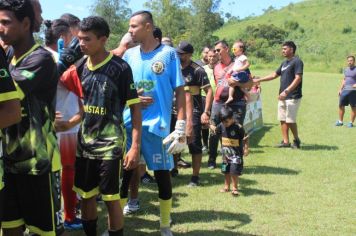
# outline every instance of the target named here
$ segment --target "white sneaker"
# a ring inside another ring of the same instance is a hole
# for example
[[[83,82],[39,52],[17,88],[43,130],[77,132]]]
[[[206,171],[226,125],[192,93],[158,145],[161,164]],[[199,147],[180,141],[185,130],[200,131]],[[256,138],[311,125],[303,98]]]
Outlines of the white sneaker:
[[[171,229],[168,227],[164,227],[166,228],[160,228],[161,236],[173,236]]]
[[[133,200],[129,200],[127,204],[126,205],[123,210],[123,214],[126,215],[132,214],[136,212],[140,209],[139,201],[137,200],[131,201]]]

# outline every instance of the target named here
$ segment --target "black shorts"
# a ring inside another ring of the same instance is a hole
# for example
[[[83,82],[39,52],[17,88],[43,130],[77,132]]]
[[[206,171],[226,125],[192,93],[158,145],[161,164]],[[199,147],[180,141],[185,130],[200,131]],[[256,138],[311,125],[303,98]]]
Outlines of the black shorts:
[[[191,143],[188,145],[190,154],[202,154],[202,142],[201,131],[202,127],[201,122],[201,114],[199,113],[193,113],[193,138],[192,143]]]
[[[60,171],[56,171],[39,175],[29,175],[5,173],[4,176],[5,185],[4,192],[4,198],[3,217],[2,228],[7,229],[16,228],[25,225],[33,233],[40,235],[60,235],[64,232],[61,208]]]
[[[350,105],[352,107],[356,107],[356,90],[342,90],[340,95],[339,106],[346,106]]]
[[[231,163],[222,163],[221,170],[222,173],[225,174],[237,175],[238,176],[242,175],[243,167],[243,161],[241,164]]]
[[[87,199],[97,195],[100,193],[104,201],[111,201],[120,199],[119,193],[120,181],[120,171],[121,159],[117,158],[112,160],[97,160],[77,157],[75,164],[75,177],[73,190],[79,194],[80,194],[82,198]]]

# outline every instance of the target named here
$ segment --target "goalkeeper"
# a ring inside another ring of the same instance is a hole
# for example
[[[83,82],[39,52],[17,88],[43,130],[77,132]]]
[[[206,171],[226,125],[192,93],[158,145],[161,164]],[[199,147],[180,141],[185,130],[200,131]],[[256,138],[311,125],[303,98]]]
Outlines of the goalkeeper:
[[[170,224],[170,214],[172,203],[172,188],[169,170],[173,168],[174,164],[172,154],[178,153],[182,152],[186,145],[185,130],[186,125],[185,116],[185,100],[184,83],[180,69],[180,62],[174,48],[162,44],[155,39],[153,35],[154,24],[151,13],[147,11],[141,11],[133,14],[130,19],[130,25],[129,32],[134,42],[140,43],[138,46],[128,49],[124,54],[123,59],[128,62],[132,70],[135,86],[138,91],[142,106],[142,125],[141,152],[149,169],[154,171],[154,175],[158,186],[160,209],[160,221],[161,235],[171,235]],[[126,204],[130,179],[133,171],[124,169],[123,182],[120,190],[121,204],[122,207]],[[169,136],[171,117],[171,110],[174,93],[175,91],[176,103],[178,113],[177,122],[174,133]],[[124,122],[126,127],[127,139],[127,149],[131,144],[131,118],[129,109],[124,110]],[[167,145],[162,145],[164,140],[168,136]]]

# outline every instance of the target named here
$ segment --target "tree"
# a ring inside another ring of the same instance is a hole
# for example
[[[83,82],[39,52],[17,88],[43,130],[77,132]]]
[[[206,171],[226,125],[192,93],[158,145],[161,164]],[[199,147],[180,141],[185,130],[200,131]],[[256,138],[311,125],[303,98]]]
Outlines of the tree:
[[[151,10],[156,26],[160,27],[163,33],[163,36],[168,36],[172,38],[175,44],[179,42],[177,39],[187,31],[187,20],[190,16],[189,11],[185,6],[187,5],[187,0],[152,0],[145,3],[145,7]]]
[[[97,15],[102,17],[106,20],[109,25],[111,33],[108,44],[108,48],[112,48],[116,47],[119,40],[128,30],[128,22],[129,18],[132,13],[131,9],[127,7],[128,5],[128,0],[96,0],[92,6],[91,10],[94,15]]]
[[[192,12],[193,13],[191,17],[190,31],[192,32],[190,41],[195,47],[196,51],[200,51],[205,45],[210,45],[214,43],[218,38],[212,35],[213,32],[224,24],[224,20],[218,12],[219,7],[220,3],[220,0],[207,0],[203,1],[199,0],[191,0]]]

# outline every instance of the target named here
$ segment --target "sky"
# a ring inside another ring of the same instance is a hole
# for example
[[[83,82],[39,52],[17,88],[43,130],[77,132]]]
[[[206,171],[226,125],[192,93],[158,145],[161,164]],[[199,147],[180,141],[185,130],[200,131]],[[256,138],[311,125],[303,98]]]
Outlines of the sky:
[[[234,16],[238,17],[242,19],[248,16],[253,15],[260,15],[263,13],[263,9],[267,9],[270,5],[278,9],[291,3],[301,2],[303,0],[234,0],[221,0],[220,11],[227,12]],[[81,19],[90,15],[90,10],[92,6],[96,0],[40,0],[42,7],[43,13],[42,15],[44,19],[48,19],[52,20],[60,17],[64,13],[71,13],[77,16]],[[129,8],[131,8],[133,12],[144,9],[143,5],[146,0],[129,0]]]

